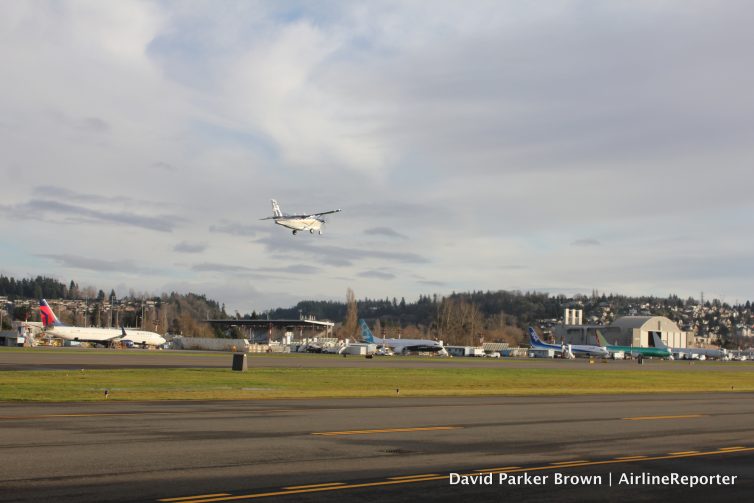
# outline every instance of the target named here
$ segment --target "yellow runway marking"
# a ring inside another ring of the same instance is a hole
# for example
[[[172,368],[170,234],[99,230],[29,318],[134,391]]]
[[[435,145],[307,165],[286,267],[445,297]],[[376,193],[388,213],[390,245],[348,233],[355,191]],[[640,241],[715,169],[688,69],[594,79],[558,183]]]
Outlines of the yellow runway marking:
[[[655,420],[674,419],[693,418],[704,417],[707,415],[699,414],[693,414],[689,415],[684,415],[662,416],[647,416],[633,417],[621,418],[624,420],[631,420],[635,421],[642,420]]]
[[[624,460],[626,461],[631,460],[635,460],[644,459],[648,457],[646,456],[640,456],[636,455],[638,456],[633,456],[617,457],[613,459],[620,460]]]
[[[430,477],[434,477],[441,476],[438,474],[424,474],[422,475],[411,475],[407,476],[389,477],[388,480],[400,480],[417,479]]]
[[[700,452],[698,451],[681,451],[677,452],[673,452],[669,453],[671,455],[677,455],[694,454]]]
[[[328,436],[351,435],[371,434],[384,433],[405,432],[428,431],[449,430],[463,428],[459,426],[437,426],[435,427],[424,427],[402,428],[381,429],[365,430],[336,431],[334,432],[317,432],[311,434],[313,435]]]
[[[337,485],[317,485],[308,489],[282,490],[271,492],[246,494],[213,498],[187,500],[182,498],[175,498],[170,501],[183,501],[187,503],[211,503],[255,499],[269,497],[318,492],[378,487],[394,485],[444,480],[448,479],[450,475],[440,475],[438,476],[427,476],[423,478],[406,478],[398,480],[386,480],[371,482]],[[648,456],[634,457],[634,459],[615,459],[599,461],[569,462],[565,465],[561,464],[553,464],[542,466],[528,467],[510,470],[510,473],[553,470],[558,468],[562,468],[616,464],[622,464],[640,461],[650,461],[676,459],[754,451],[754,447],[731,450],[721,450],[705,452],[685,451],[687,454]],[[467,475],[475,475],[474,472]],[[163,499],[158,501],[167,501]]]
[[[499,472],[509,470],[519,469],[521,467],[517,466],[509,466],[505,467],[491,468],[479,470],[475,470],[475,472],[480,472],[484,473],[489,472]]]
[[[732,447],[724,447],[719,449],[722,451],[726,451],[737,450],[746,449],[745,447],[739,446],[734,446]]]
[[[342,485],[346,484],[342,482],[333,482],[331,483],[315,484],[309,485],[293,486],[289,486],[282,488],[288,490],[307,489],[325,487],[330,487]]]
[[[573,461],[569,461],[555,462],[549,464],[553,465],[557,465],[555,466],[562,465],[578,464],[585,463],[590,463],[590,461],[586,460],[571,460]]]
[[[217,493],[213,494],[206,494],[202,495],[190,496],[175,498],[168,498],[157,500],[163,502],[189,502],[194,500],[208,498],[213,497],[230,496],[230,493]]]

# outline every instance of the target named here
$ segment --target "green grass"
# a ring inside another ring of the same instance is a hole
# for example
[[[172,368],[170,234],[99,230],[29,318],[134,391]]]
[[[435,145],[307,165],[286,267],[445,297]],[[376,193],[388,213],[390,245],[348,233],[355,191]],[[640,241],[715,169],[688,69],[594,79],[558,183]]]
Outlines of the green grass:
[[[705,372],[676,370],[641,370],[505,368],[360,369],[356,368],[258,368],[243,372],[207,368],[203,369],[143,369],[64,371],[19,371],[3,372],[0,376],[0,401],[27,401],[54,402],[103,400],[105,388],[110,391],[110,400],[156,400],[310,398],[337,397],[379,397],[396,396],[396,389],[400,389],[400,396],[424,396],[547,395],[746,391],[754,391],[754,372]]]

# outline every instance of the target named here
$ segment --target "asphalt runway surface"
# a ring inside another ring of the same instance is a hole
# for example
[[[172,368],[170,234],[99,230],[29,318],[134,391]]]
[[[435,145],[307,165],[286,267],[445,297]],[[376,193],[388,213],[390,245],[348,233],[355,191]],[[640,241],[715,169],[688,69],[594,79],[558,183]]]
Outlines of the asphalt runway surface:
[[[58,502],[133,501],[201,503],[256,500],[289,502],[308,501],[721,501],[732,498],[749,499],[754,495],[754,393],[553,397],[417,398],[122,403],[109,402],[62,404],[0,404],[0,501],[54,501]],[[620,484],[621,477],[675,475],[679,477],[718,477],[712,485],[646,483]],[[492,474],[494,482],[488,485],[451,485],[452,474]],[[500,473],[523,477],[517,486],[499,482]],[[557,475],[587,477],[572,484],[556,484]],[[734,477],[732,484],[725,485],[723,477]],[[534,476],[549,476],[536,484]]]
[[[311,354],[273,355],[249,353],[247,359],[249,368],[328,368],[333,367],[372,368],[481,368],[485,367],[544,368],[647,369],[681,369],[687,371],[708,371],[713,367],[716,372],[735,371],[754,371],[754,362],[703,362],[652,360],[646,358],[641,366],[634,360],[612,360],[590,364],[588,359],[563,360],[559,359],[502,358],[498,359],[484,358],[403,357],[399,356],[366,358],[362,356],[343,356],[327,354]],[[128,350],[64,348],[27,348],[20,351],[0,350],[0,370],[65,370],[88,369],[151,368],[230,368],[232,364],[232,353],[218,352],[126,349]]]

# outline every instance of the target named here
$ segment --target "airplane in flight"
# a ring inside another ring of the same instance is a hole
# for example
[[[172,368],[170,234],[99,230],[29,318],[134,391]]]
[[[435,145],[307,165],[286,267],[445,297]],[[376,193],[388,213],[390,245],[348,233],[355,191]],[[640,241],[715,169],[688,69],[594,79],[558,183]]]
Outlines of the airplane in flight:
[[[596,330],[596,333],[599,343],[607,349],[611,353],[622,352],[627,355],[634,357],[640,356],[645,357],[672,358],[672,354],[668,348],[663,346],[658,346],[655,342],[655,347],[643,347],[629,346],[609,345],[600,330]]]
[[[143,347],[152,346],[156,347],[165,344],[166,340],[161,336],[154,332],[132,329],[127,330],[123,327],[118,329],[89,327],[68,326],[60,322],[45,299],[41,299],[39,305],[42,321],[45,327],[46,334],[66,340],[95,343],[99,344],[110,345],[116,342],[122,342],[125,346],[134,345]]]
[[[534,349],[547,349],[555,351],[557,353],[561,353],[563,357],[570,358],[578,356],[588,357],[592,356],[601,357],[608,357],[610,352],[604,347],[589,345],[580,345],[564,344],[560,345],[543,343],[532,326],[528,328],[530,339],[530,346]]]
[[[272,199],[273,216],[260,219],[261,220],[274,220],[276,224],[291,229],[294,236],[300,231],[308,231],[312,233],[317,230],[319,235],[322,235],[322,227],[327,221],[321,216],[336,213],[342,211],[341,209],[327,211],[316,213],[292,215],[282,213],[276,200]]]
[[[364,320],[360,318],[359,323],[361,329],[363,342],[376,344],[384,349],[386,347],[398,354],[405,354],[412,351],[417,352],[433,352],[446,357],[448,354],[441,342],[425,339],[407,339],[385,338],[375,337]]]

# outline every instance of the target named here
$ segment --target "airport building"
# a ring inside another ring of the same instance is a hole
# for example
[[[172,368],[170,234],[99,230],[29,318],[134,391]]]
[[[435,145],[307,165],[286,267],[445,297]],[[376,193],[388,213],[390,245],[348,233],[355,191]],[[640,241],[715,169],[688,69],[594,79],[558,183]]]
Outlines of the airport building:
[[[302,317],[298,319],[216,319],[205,320],[208,324],[225,329],[232,327],[239,327],[248,332],[248,339],[253,342],[270,343],[274,337],[273,332],[279,332],[283,343],[290,344],[293,336],[298,335],[300,340],[304,340],[305,331],[310,334],[310,338],[319,337],[332,337],[334,322],[317,320],[312,317]]]
[[[675,322],[665,317],[659,316],[626,316],[615,320],[610,327],[619,330],[624,345],[640,346],[647,347],[652,346],[653,334],[658,334],[663,342],[669,347],[682,348],[687,347],[687,332],[682,331]],[[608,342],[612,342],[608,337]]]
[[[0,333],[0,346],[16,347],[17,346],[24,346],[26,338],[21,334],[15,331],[4,331]]]
[[[579,323],[582,319],[581,310],[566,309],[564,325],[559,325],[553,328],[553,335],[556,342],[564,341],[569,344],[583,344],[600,345],[597,336],[598,330],[610,345],[645,347],[653,347],[653,334],[658,334],[663,342],[669,347],[682,348],[688,347],[688,333],[681,330],[675,322],[663,316],[627,316],[619,318],[609,325],[586,325]]]

